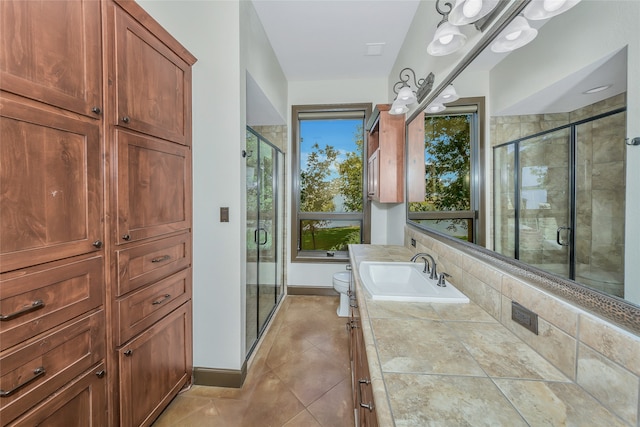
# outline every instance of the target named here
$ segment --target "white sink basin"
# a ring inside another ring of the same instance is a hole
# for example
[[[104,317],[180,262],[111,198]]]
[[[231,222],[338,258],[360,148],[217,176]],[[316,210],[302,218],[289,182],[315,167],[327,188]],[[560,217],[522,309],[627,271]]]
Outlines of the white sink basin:
[[[363,261],[359,267],[359,274],[364,287],[374,300],[413,302],[469,303],[468,298],[447,281],[445,287],[437,286],[437,281],[429,279],[428,275],[422,272],[424,263],[400,262],[385,262]]]

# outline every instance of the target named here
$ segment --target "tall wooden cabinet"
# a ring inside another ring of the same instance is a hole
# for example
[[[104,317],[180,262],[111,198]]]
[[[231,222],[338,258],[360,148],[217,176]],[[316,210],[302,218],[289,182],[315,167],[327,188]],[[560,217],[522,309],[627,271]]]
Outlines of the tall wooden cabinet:
[[[191,380],[192,363],[191,322],[191,68],[196,59],[134,2],[117,0],[19,1],[0,1],[0,259],[0,425],[115,426],[150,425],[177,392]]]

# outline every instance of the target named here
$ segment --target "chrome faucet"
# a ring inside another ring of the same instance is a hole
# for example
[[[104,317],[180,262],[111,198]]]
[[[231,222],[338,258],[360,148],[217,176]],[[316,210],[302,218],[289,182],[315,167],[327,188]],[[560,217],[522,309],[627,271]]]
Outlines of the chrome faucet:
[[[425,266],[423,272],[424,273],[430,273],[429,279],[434,280],[438,279],[436,267],[436,263],[433,257],[426,253],[418,253],[412,257],[410,261],[415,262],[418,258],[422,258],[425,262]],[[429,269],[429,262],[427,258],[431,261],[430,266],[431,266]]]

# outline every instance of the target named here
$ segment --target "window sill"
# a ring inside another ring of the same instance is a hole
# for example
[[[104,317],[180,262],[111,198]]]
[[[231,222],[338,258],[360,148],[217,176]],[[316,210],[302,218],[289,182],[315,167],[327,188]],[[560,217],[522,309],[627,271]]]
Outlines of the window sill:
[[[302,251],[293,256],[292,263],[349,263],[349,255],[348,251],[336,251],[333,256],[328,256],[326,252]]]

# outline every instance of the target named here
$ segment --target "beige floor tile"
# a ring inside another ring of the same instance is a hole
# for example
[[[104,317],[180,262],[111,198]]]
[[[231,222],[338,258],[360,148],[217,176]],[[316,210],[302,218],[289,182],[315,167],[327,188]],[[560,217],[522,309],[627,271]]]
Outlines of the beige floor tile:
[[[349,427],[354,425],[354,418],[352,396],[351,377],[345,379],[314,402],[308,406],[308,410],[320,423],[324,427]]]
[[[155,423],[154,427],[174,426],[179,427],[201,426],[214,427],[270,427],[337,427],[353,425],[353,414],[351,408],[351,396],[348,334],[345,329],[346,320],[336,316],[339,297],[307,296],[288,296],[284,301],[251,361],[244,385],[239,389],[216,387],[194,386],[176,397]]]

